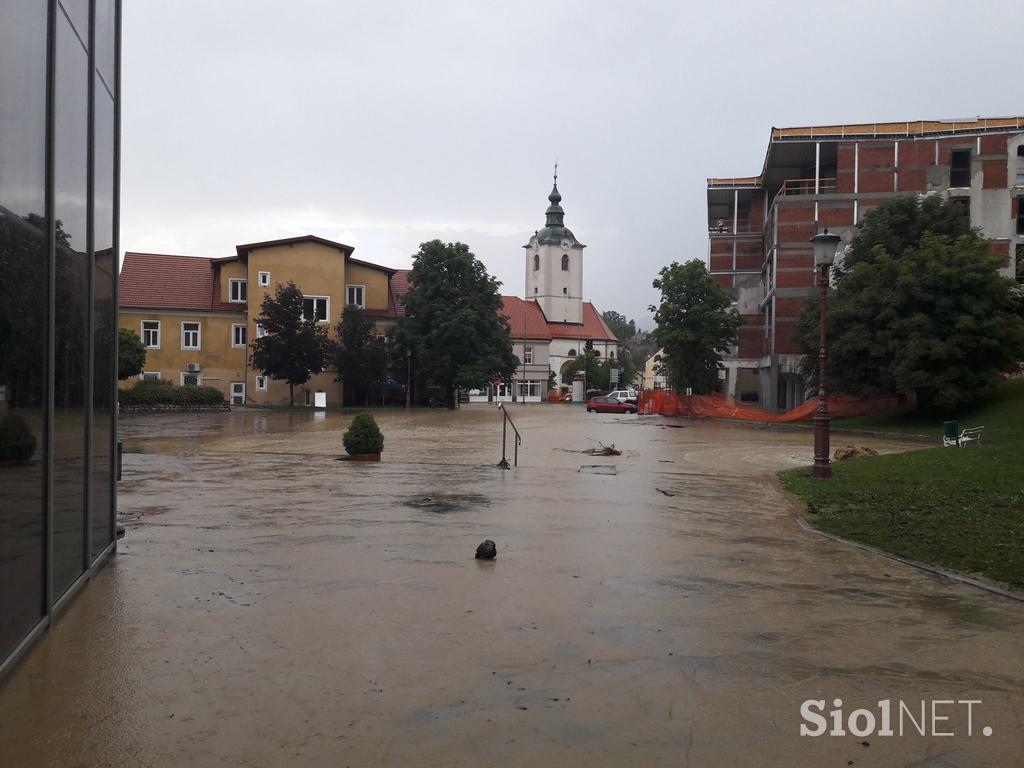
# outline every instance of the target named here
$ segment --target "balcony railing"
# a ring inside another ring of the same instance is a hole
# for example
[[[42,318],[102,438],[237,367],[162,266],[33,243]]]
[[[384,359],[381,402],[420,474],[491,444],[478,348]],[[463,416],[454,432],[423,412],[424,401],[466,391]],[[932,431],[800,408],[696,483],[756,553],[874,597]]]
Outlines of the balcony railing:
[[[789,179],[784,182],[778,191],[777,196],[807,195],[836,193],[837,189],[837,182],[836,178],[818,178],[816,187],[816,180],[813,178],[805,178],[803,179]]]
[[[760,221],[752,221],[749,219],[742,219],[735,221],[735,231],[733,218],[714,220],[708,224],[708,231],[710,236],[730,236],[734,234],[762,234],[763,226]]]

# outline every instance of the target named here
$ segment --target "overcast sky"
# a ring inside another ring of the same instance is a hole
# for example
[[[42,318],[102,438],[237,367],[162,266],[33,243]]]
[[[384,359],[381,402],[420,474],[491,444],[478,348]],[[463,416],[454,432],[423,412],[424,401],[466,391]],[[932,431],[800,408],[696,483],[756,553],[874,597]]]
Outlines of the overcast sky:
[[[230,255],[236,244],[311,233],[353,245],[359,258],[398,268],[408,267],[420,241],[436,238],[465,241],[504,284],[502,292],[523,295],[525,242],[542,225],[556,157],[567,224],[586,245],[585,293],[601,310],[614,309],[651,326],[647,306],[658,299],[650,284],[662,265],[707,256],[705,177],[758,174],[771,127],[1022,114],[1019,50],[1009,32],[1019,27],[1019,2],[706,2],[425,2],[318,0],[133,0],[124,4],[123,67],[122,249],[208,256]]]

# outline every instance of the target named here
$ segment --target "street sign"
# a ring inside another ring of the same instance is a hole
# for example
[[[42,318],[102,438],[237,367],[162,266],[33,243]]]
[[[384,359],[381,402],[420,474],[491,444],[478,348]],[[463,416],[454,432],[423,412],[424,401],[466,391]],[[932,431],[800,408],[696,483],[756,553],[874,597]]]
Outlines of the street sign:
[[[619,380],[619,368],[612,368],[610,371],[610,383],[613,385],[617,384]]]

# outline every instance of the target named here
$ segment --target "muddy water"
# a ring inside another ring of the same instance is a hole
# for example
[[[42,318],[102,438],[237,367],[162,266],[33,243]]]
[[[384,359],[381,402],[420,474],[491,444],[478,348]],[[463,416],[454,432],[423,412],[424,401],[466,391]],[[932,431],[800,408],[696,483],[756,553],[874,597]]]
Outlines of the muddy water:
[[[524,440],[516,471],[498,471],[500,425],[493,410],[480,405],[460,412],[386,412],[379,417],[387,441],[382,464],[336,462],[349,415],[266,413],[123,418],[127,452],[119,507],[128,530],[117,556],[0,688],[0,766],[451,766],[1013,766],[1024,752],[1024,606],[805,533],[770,478],[776,470],[809,461],[810,434],[713,426],[671,427],[657,418],[589,415],[562,405],[515,409]],[[845,712],[884,700],[977,699],[971,738],[961,710],[946,709],[957,737],[799,737],[800,703],[807,699],[843,699]],[[475,546],[487,537],[497,541],[497,561],[475,561]],[[574,452],[612,442],[624,454],[606,458]],[[580,470],[582,465],[615,467],[615,475]],[[907,447],[855,438],[884,451]]]

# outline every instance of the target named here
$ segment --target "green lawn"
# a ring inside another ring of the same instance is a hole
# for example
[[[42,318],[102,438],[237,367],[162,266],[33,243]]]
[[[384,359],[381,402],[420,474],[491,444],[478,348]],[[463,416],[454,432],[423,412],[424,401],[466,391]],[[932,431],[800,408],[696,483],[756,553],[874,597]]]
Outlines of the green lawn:
[[[1015,589],[1024,589],[1024,410],[1024,380],[1001,383],[991,395],[953,415],[962,427],[985,425],[983,444],[957,448],[936,448],[835,463],[831,482],[811,479],[808,468],[780,473],[783,486],[807,504],[807,520],[821,530],[866,543],[905,557],[1006,584]],[[841,425],[858,429],[940,435],[942,420],[949,415],[902,413],[842,420]]]

